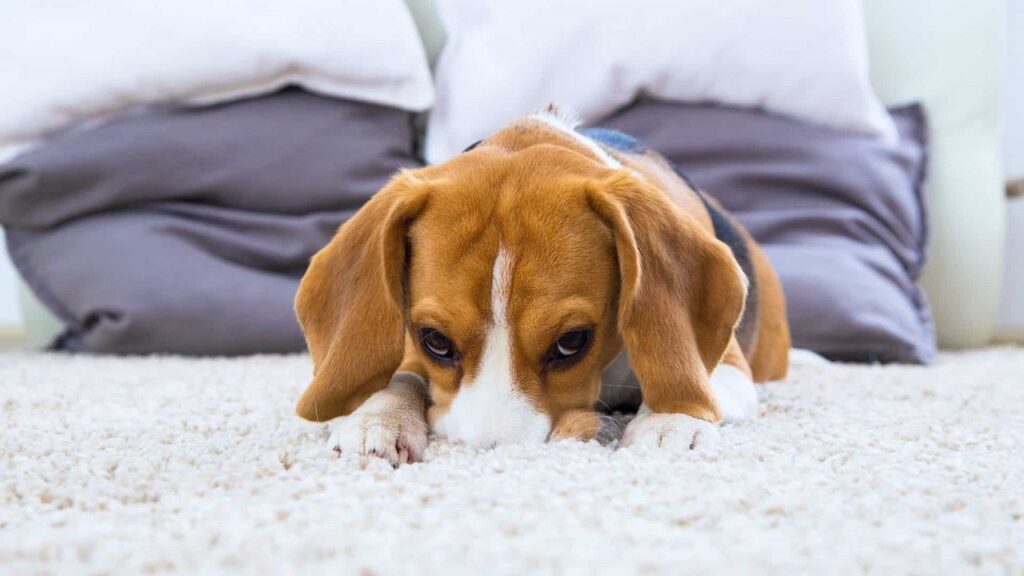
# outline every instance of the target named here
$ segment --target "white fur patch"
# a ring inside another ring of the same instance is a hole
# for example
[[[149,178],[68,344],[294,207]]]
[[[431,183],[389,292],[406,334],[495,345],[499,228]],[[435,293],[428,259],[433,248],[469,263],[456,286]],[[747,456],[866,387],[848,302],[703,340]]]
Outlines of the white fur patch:
[[[673,450],[683,450],[712,448],[718,445],[720,437],[717,425],[683,414],[653,412],[646,404],[642,404],[636,417],[628,424],[621,441],[622,447],[640,447],[663,448]]]
[[[622,164],[594,141],[574,130],[580,124],[579,120],[548,110],[534,113],[530,117],[543,123],[571,137],[578,143],[585,147],[600,159],[602,163],[612,168],[621,168]]]
[[[710,383],[721,413],[723,422],[737,422],[747,420],[756,416],[758,401],[757,393],[753,383],[740,369],[728,364],[719,364],[710,377]]]
[[[810,350],[796,348],[792,348],[789,353],[789,362],[790,366],[826,366],[830,364],[830,361],[822,356]]]
[[[492,271],[492,288],[491,293],[492,321],[495,326],[508,328],[507,316],[507,304],[511,283],[511,278],[513,270],[513,263],[511,258],[503,247],[499,247]]]
[[[435,423],[434,430],[439,434],[477,448],[489,448],[499,444],[522,443],[543,443],[552,429],[550,419],[536,409],[523,395],[514,379],[511,360],[512,353],[507,312],[507,302],[510,285],[512,265],[511,259],[503,248],[499,250],[494,266],[491,297],[493,319],[487,334],[478,372],[472,381],[463,382],[447,413]]]

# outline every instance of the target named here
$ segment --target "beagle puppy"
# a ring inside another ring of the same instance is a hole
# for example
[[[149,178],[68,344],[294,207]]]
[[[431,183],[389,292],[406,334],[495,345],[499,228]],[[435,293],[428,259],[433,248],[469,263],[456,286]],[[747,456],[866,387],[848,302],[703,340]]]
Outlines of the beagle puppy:
[[[790,342],[781,284],[761,250],[739,223],[658,155],[627,135],[607,130],[579,130],[552,108],[518,120],[444,164],[399,173],[359,211],[313,259],[297,292],[296,309],[314,364],[313,379],[297,404],[297,415],[314,422],[336,419],[330,442],[339,450],[381,456],[395,465],[420,459],[426,447],[428,430],[481,449],[508,443],[538,443],[565,438],[594,439],[604,422],[594,405],[623,389],[636,391],[640,410],[624,431],[620,444],[691,448],[717,441],[717,423],[747,419],[756,414],[757,395],[752,382],[781,379],[786,375]]]

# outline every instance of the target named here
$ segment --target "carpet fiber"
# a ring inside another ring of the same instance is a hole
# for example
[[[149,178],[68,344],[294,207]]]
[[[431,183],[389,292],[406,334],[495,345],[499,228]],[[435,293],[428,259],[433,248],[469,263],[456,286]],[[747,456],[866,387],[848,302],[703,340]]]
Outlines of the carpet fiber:
[[[291,573],[323,570],[363,574],[467,572],[492,574],[741,572],[1018,573],[1024,572],[1024,349],[1004,348],[941,356],[934,367],[797,366],[786,383],[765,386],[759,419],[723,429],[721,446],[713,452],[679,453],[612,448],[575,442],[477,452],[435,440],[422,463],[394,470],[381,461],[336,455],[326,447],[326,426],[302,423],[290,411],[311,369],[303,356],[197,360],[173,358],[118,359],[11,352],[0,354],[0,573],[207,572]]]

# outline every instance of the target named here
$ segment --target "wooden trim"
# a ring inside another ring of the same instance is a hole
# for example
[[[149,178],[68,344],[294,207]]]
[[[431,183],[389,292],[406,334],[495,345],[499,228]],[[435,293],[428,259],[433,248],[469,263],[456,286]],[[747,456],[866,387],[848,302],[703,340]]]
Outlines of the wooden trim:
[[[20,350],[27,349],[29,345],[27,333],[19,326],[4,325],[0,327],[0,352],[11,350]]]
[[[24,329],[18,324],[0,324],[0,337],[12,337],[21,336],[25,334]]]
[[[1018,179],[1007,183],[1006,188],[1006,194],[1008,198],[1015,198],[1024,197],[1024,179]]]

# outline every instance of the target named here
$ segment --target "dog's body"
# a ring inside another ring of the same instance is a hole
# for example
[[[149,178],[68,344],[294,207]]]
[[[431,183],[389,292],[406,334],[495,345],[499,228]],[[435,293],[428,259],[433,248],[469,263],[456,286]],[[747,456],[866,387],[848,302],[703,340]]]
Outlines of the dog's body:
[[[711,198],[696,190],[661,157],[623,134],[597,130],[578,132],[552,111],[523,118],[444,164],[400,174],[341,229],[333,241],[315,257],[300,287],[296,306],[314,362],[314,379],[297,406],[300,417],[321,421],[344,415],[331,439],[343,450],[380,454],[395,463],[417,459],[425,448],[428,423],[437,433],[479,447],[562,438],[592,439],[602,426],[594,403],[618,390],[639,387],[643,402],[622,443],[691,446],[717,438],[716,422],[753,417],[757,401],[752,382],[779,379],[787,372],[789,337],[781,287],[766,258],[744,229]]]

